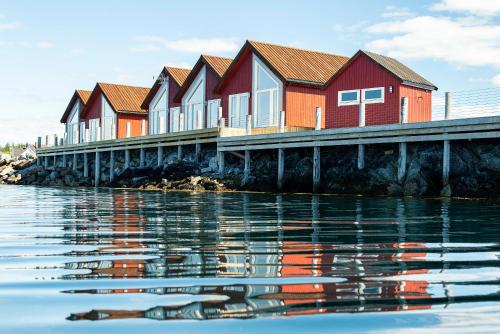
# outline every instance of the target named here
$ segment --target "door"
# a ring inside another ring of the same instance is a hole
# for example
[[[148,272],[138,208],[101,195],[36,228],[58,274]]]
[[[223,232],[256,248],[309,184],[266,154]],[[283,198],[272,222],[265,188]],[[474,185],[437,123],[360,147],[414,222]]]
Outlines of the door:
[[[229,100],[229,127],[236,128],[246,128],[246,124],[247,120],[249,103],[249,93],[242,93],[244,94],[230,95]]]
[[[213,128],[218,126],[219,116],[219,110],[221,99],[216,99],[218,100],[212,100],[208,101],[207,110],[208,108],[207,115],[207,128]]]
[[[170,109],[170,131],[173,132],[178,132],[179,130],[179,123],[180,107],[175,107]]]

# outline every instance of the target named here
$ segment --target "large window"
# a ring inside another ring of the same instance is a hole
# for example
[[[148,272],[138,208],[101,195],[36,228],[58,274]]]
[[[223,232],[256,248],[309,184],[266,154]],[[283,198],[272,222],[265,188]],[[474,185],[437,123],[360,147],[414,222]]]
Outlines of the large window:
[[[257,57],[254,56],[254,64],[253,68],[254,74],[253,82],[254,90],[254,107],[253,118],[254,127],[260,127],[277,126],[278,122],[279,109],[280,105],[280,81],[260,61]]]
[[[380,103],[384,103],[384,87],[378,87],[372,88],[341,91],[338,92],[338,106],[356,105],[362,102],[366,104]]]
[[[188,90],[183,101],[184,112],[185,130],[190,130],[202,128],[204,127],[204,118],[205,110],[204,106],[205,98],[205,68],[204,66]]]
[[[219,111],[220,103],[221,99],[216,99],[218,100],[212,100],[208,101],[207,106],[207,128],[211,128],[219,126],[218,125]]]
[[[167,83],[165,83],[160,89],[157,94],[156,98],[152,102],[150,108],[150,134],[158,134],[165,133],[167,129],[166,123],[168,106],[167,105]]]
[[[229,95],[229,127],[236,128],[246,128],[247,118],[249,106],[249,93],[242,93],[244,94]]]
[[[383,87],[380,87],[376,88],[362,89],[362,101],[366,103],[384,103],[384,89]]]
[[[99,140],[99,119],[90,119],[89,122],[89,141],[91,141],[91,142]]]
[[[70,144],[77,144],[78,142],[79,124],[79,103],[77,102],[72,109],[69,116],[67,120],[67,143]]]
[[[105,98],[103,98],[102,111],[102,128],[101,130],[102,134],[101,139],[104,140],[114,139],[115,137],[115,113]]]
[[[178,132],[179,130],[179,125],[180,111],[180,107],[175,107],[170,109],[170,132]]]

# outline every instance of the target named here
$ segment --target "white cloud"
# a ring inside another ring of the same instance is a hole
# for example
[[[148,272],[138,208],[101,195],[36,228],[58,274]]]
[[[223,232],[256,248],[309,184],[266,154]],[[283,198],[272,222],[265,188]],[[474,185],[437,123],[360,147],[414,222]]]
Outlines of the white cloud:
[[[394,6],[388,6],[386,7],[385,7],[384,11],[381,16],[387,18],[406,17],[411,16],[414,14],[411,12],[406,8],[401,8]]]
[[[37,47],[41,49],[48,49],[53,47],[53,44],[49,42],[45,41],[41,41],[36,43],[36,47]]]
[[[442,0],[441,2],[431,6],[431,10],[440,11],[455,11],[468,13],[476,15],[487,16],[494,16],[500,14],[500,1],[496,0]]]
[[[373,40],[367,44],[365,48],[401,59],[432,59],[443,60],[458,66],[489,66],[500,67],[500,25],[473,19],[455,19],[447,17],[420,16],[403,20],[388,21],[376,24],[367,28],[368,33],[379,34],[387,34],[391,36]]]
[[[493,85],[500,87],[500,74],[497,75],[492,78],[492,81]]]
[[[150,35],[148,36],[140,36],[134,39],[139,42],[145,42],[146,44],[128,48],[132,52],[153,52],[158,51],[161,47],[176,51],[190,53],[216,53],[233,52],[239,49],[240,45],[238,39],[234,38],[194,38],[188,39],[168,40],[160,36]]]
[[[17,22],[3,22],[5,23],[0,23],[0,30],[13,30],[18,28],[21,27],[21,23]]]

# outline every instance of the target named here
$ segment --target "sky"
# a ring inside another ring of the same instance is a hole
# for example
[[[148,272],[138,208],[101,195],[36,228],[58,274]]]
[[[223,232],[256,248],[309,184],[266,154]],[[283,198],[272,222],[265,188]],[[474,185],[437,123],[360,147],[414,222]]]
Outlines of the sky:
[[[360,49],[372,51],[396,58],[438,86],[440,91],[460,91],[496,87],[500,87],[500,0],[353,0],[349,1],[325,0],[254,0],[250,1],[218,0],[205,1],[131,0],[30,0],[0,0],[0,144],[7,142],[34,142],[37,136],[57,133],[61,135],[64,130],[59,121],[75,89],[92,89],[98,81],[150,87],[164,65],[192,67],[201,53],[234,57],[246,39],[256,40],[350,56]]]

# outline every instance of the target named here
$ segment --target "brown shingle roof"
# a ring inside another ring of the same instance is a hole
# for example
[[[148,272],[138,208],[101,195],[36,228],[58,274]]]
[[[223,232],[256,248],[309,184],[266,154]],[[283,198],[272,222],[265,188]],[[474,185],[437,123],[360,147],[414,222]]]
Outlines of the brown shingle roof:
[[[381,66],[393,74],[405,83],[412,85],[422,85],[437,90],[436,86],[397,60],[396,59],[381,55],[371,52],[360,50],[360,51]]]
[[[255,52],[263,58],[285,81],[324,84],[348,61],[348,57],[332,54],[295,48],[288,47],[253,41],[248,41],[249,45],[253,48]]]
[[[224,75],[234,59],[229,58],[214,56],[205,55],[201,55],[196,63],[193,67],[185,81],[174,98],[174,101],[179,102],[184,94],[187,90],[190,85],[195,78],[202,66],[205,65],[209,68],[220,78]]]
[[[146,110],[142,109],[141,105],[144,100],[150,89],[151,88],[105,83],[98,83],[96,87],[100,87],[99,88],[105,96],[109,102],[112,108],[117,112],[146,112]],[[93,95],[96,89],[94,89]]]
[[[73,106],[77,99],[80,99],[83,105],[84,106],[85,106],[92,92],[93,91],[81,90],[80,90],[76,89],[65,111],[62,116],[60,121],[61,123],[65,123],[73,107]]]
[[[160,74],[163,74],[172,78],[180,88],[183,85],[188,76],[191,71],[190,69],[180,68],[165,66]],[[157,79],[154,84],[141,104],[141,108],[147,110],[151,101],[152,101],[157,92],[161,86],[160,82]]]

